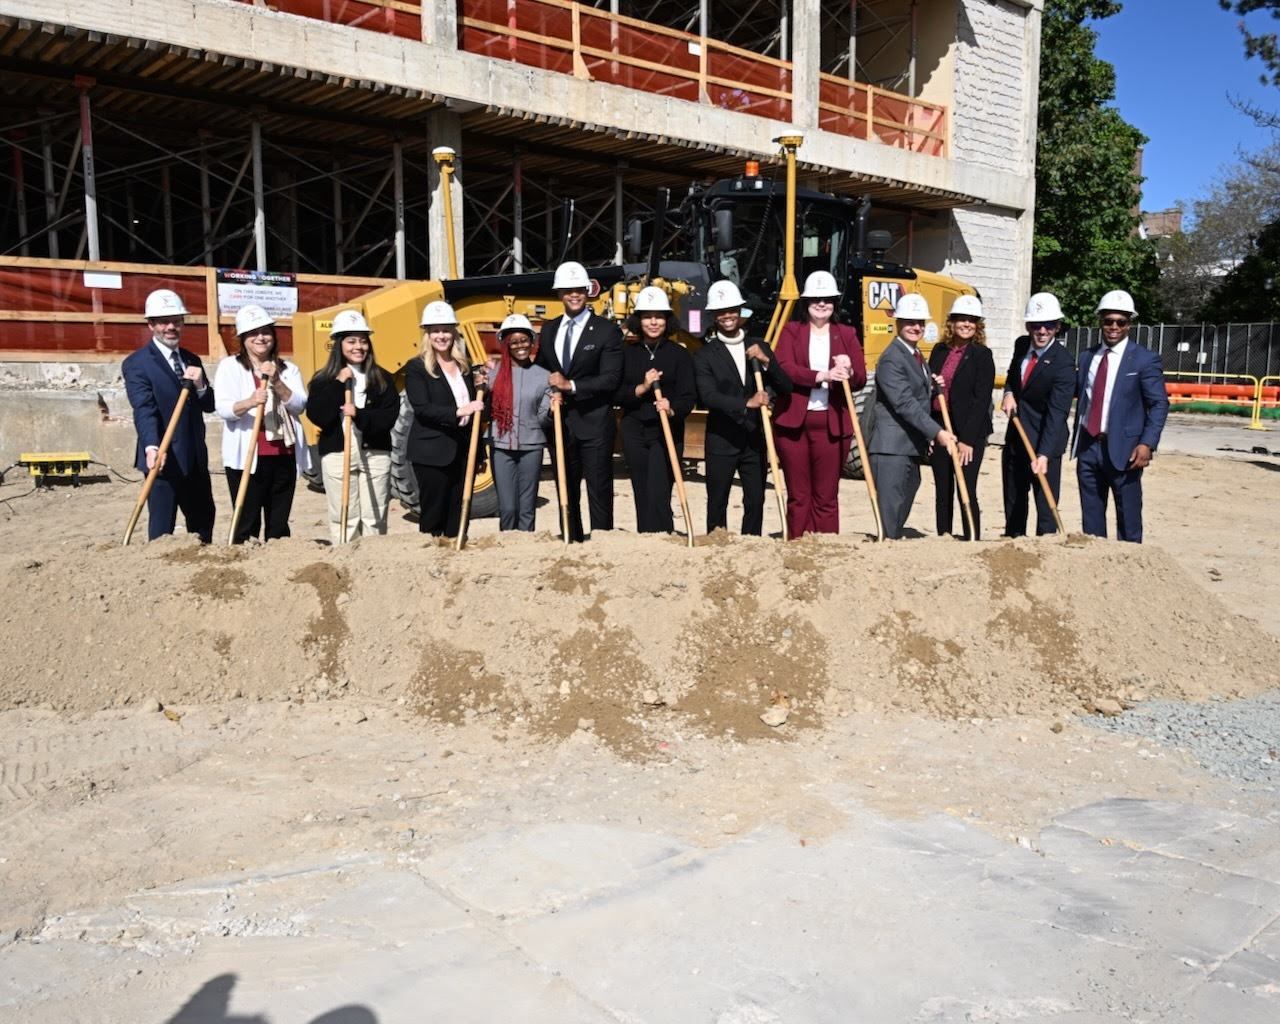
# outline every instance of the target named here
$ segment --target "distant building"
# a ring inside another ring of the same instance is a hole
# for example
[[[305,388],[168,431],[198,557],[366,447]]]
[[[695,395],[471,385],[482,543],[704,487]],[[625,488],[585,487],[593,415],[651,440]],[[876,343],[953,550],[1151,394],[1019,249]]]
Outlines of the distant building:
[[[1176,208],[1172,208],[1161,211],[1142,213],[1142,236],[1149,239],[1168,238],[1182,233],[1183,210]]]

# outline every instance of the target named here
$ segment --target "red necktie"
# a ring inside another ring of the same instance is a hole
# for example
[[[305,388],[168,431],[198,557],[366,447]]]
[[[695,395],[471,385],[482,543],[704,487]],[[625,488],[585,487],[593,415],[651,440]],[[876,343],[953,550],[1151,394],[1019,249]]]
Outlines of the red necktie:
[[[916,361],[921,370],[924,371],[925,365],[922,355],[919,349],[915,349],[914,352]]]
[[[1025,388],[1029,377],[1038,360],[1038,353],[1033,349],[1027,362],[1022,378],[1022,387]]]
[[[1109,351],[1104,350],[1096,372],[1089,409],[1088,421],[1085,428],[1090,435],[1097,436],[1102,432],[1104,402],[1106,393]]]

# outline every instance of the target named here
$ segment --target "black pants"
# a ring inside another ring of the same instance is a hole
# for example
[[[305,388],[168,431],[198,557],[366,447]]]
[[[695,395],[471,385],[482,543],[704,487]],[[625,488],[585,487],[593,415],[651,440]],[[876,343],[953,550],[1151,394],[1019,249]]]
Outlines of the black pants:
[[[765,483],[765,453],[750,446],[735,454],[707,454],[705,458],[707,501],[707,533],[719,528],[727,529],[727,507],[735,471],[741,482],[743,494],[743,515],[741,531],[743,535],[761,536],[762,532]]]
[[[182,511],[187,532],[198,536],[203,543],[211,543],[215,517],[215,509],[210,478],[207,465],[200,465],[187,474],[161,472],[157,475],[148,499],[149,526],[148,539],[154,540],[161,536],[172,534],[175,530],[178,510]]]
[[[454,458],[449,464],[441,466],[414,463],[413,467],[419,486],[419,532],[439,536],[457,536],[460,525],[462,499],[467,459],[467,451],[462,445],[458,445]]]
[[[1024,448],[1006,442],[1002,456],[1002,478],[1005,513],[1005,536],[1016,537],[1026,535],[1029,510],[1028,491],[1034,495],[1037,514],[1036,535],[1055,534],[1057,529],[1052,509],[1036,476],[1031,469],[1031,463]],[[1046,475],[1056,504],[1059,498],[1062,456],[1049,458]]]
[[[567,504],[571,542],[581,542],[585,539],[580,504],[582,484],[585,478],[591,527],[592,531],[613,529],[613,474],[612,463],[615,433],[614,422],[610,416],[601,434],[577,439],[567,427],[564,431],[566,494],[560,498]],[[555,447],[552,443],[552,463],[555,470]]]
[[[674,529],[671,500],[674,477],[661,423],[657,421],[645,422],[634,416],[624,416],[621,422],[622,449],[632,483],[638,533],[672,533]],[[674,422],[672,429],[678,456],[683,450],[683,422]]]
[[[952,535],[955,504],[960,500],[958,483],[950,453],[945,447],[935,444],[932,457],[932,466],[936,495],[936,519],[937,531],[940,536]],[[970,463],[962,467],[963,477],[968,490],[971,511],[978,540],[981,533],[981,519],[977,488],[977,478],[986,447],[985,441],[975,445]],[[970,539],[968,520],[961,511],[963,539]]]
[[[256,467],[249,477],[244,503],[233,539],[233,544],[242,544],[250,537],[259,537],[265,524],[265,541],[290,536],[289,522],[297,478],[297,463],[294,453],[280,455],[258,455]],[[228,483],[233,507],[238,494],[243,470],[226,468],[225,473]]]

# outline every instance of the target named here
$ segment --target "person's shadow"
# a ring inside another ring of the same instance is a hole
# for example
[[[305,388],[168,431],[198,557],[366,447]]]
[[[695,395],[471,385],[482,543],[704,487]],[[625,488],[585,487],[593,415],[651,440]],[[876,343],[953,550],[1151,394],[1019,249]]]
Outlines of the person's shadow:
[[[267,1017],[260,1015],[244,1016],[240,1015],[230,1016],[228,1011],[231,994],[237,980],[236,974],[224,974],[207,981],[165,1024],[270,1024]],[[378,1024],[377,1016],[365,1007],[352,1005],[337,1008],[313,1019],[312,1024]]]

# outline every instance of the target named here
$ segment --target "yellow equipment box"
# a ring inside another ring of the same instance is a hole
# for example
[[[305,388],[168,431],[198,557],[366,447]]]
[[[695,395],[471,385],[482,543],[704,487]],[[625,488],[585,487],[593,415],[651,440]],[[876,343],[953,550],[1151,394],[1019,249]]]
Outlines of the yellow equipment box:
[[[18,465],[28,468],[30,474],[35,480],[37,486],[43,485],[47,476],[69,477],[75,486],[79,486],[79,475],[94,461],[90,452],[59,452],[57,453],[24,453],[19,456]]]

